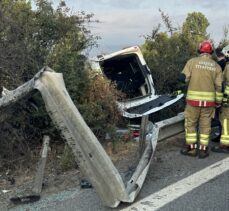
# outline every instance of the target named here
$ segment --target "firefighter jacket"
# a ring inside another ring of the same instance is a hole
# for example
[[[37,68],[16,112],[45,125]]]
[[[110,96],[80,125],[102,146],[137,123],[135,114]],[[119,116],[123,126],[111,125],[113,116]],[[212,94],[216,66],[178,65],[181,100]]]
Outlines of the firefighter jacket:
[[[229,95],[229,63],[228,61],[224,70],[223,78],[224,84],[224,93],[227,97],[228,99]]]
[[[210,107],[215,106],[216,103],[221,103],[223,98],[222,89],[222,83],[223,77],[221,69],[219,65],[213,60],[209,54],[200,54],[200,56],[190,59],[186,64],[182,72],[186,77],[186,81],[188,84],[188,89],[186,99],[187,103],[192,106],[203,107]]]
[[[222,145],[226,145],[229,146],[229,102],[228,104],[229,100],[229,64],[228,61],[224,70],[223,76],[224,86],[224,87],[223,106],[220,111],[220,119],[222,127],[221,138],[220,137],[220,142]]]

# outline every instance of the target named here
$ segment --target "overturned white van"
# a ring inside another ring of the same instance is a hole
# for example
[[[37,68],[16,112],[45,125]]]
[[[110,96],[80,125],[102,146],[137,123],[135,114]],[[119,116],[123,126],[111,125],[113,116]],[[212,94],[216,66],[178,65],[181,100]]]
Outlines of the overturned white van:
[[[176,96],[168,95],[155,95],[154,85],[150,69],[147,66],[140,49],[138,46],[134,46],[106,55],[102,55],[98,56],[98,62],[101,69],[105,76],[116,83],[119,90],[126,94],[127,98],[124,100],[118,102],[119,107],[121,112],[124,117],[135,118],[150,114],[160,110],[176,102],[184,96],[181,94]]]

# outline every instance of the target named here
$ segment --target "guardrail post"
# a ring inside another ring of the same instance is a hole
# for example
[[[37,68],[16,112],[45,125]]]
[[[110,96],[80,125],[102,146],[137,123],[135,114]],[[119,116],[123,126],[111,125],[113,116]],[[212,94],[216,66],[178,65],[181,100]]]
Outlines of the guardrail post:
[[[144,115],[143,117],[142,115],[141,122],[140,132],[139,143],[139,157],[141,157],[145,149],[145,145],[146,145],[145,143],[146,139],[145,141],[147,127],[148,123],[148,115]]]

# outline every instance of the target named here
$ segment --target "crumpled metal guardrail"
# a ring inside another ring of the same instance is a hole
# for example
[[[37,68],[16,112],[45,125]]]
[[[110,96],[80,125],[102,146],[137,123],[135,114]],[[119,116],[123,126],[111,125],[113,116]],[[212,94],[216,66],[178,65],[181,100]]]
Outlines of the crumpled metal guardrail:
[[[181,114],[170,119],[153,124],[149,123],[146,132],[150,138],[146,142],[146,146],[139,163],[133,175],[125,187],[124,183],[118,171],[91,130],[87,125],[76,107],[73,103],[65,87],[64,81],[61,73],[57,73],[47,67],[41,70],[34,78],[16,89],[12,91],[7,91],[0,100],[0,109],[5,109],[21,99],[32,93],[34,89],[39,90],[45,103],[46,109],[56,127],[60,129],[62,135],[72,149],[78,164],[81,170],[90,181],[99,195],[105,205],[111,207],[117,207],[120,202],[133,202],[141,188],[144,182],[146,176],[156,148],[157,141],[176,134],[183,131],[183,115]]]

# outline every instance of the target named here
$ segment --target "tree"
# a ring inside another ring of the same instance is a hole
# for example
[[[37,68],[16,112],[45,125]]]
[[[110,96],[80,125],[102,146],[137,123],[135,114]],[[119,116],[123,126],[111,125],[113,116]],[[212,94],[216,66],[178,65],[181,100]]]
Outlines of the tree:
[[[208,35],[206,30],[209,25],[209,23],[207,19],[202,13],[198,12],[192,12],[194,13],[189,13],[183,25],[182,30],[182,34],[186,35],[184,36],[189,36],[194,39],[195,42],[200,42],[204,39],[209,38],[209,35]]]
[[[4,0],[0,2],[0,13],[1,17],[0,28],[0,64],[1,62],[0,80],[1,86],[5,86],[9,88],[13,88],[21,83],[24,79],[26,73],[32,62],[30,58],[28,58],[30,52],[28,47],[32,36],[29,25],[31,25],[32,16],[31,3],[24,1],[16,1]]]
[[[0,74],[1,84],[11,89],[16,87],[29,79],[41,68],[46,64],[53,65],[50,61],[51,56],[53,59],[56,49],[60,46],[66,46],[74,56],[82,54],[83,50],[94,45],[97,38],[91,35],[90,31],[85,28],[85,24],[91,22],[93,15],[91,14],[85,14],[84,12],[76,14],[71,14],[69,9],[62,2],[56,10],[52,6],[51,2],[46,0],[36,0],[37,10],[32,10],[30,1],[24,0],[12,1],[8,0],[0,1],[0,10],[1,20],[0,27],[1,31],[0,36],[0,54],[1,70]],[[74,66],[75,72],[79,66]],[[63,68],[61,72],[66,71]]]
[[[93,126],[94,131],[98,132],[98,128],[103,130],[103,135],[106,128],[110,129],[117,121],[118,116],[115,101],[116,94],[109,91],[103,93],[103,99],[99,99],[99,96],[92,97],[91,91],[94,83],[90,75],[91,70],[88,65],[87,56],[82,52],[95,46],[98,37],[93,36],[88,28],[89,23],[96,21],[93,14],[87,14],[84,12],[72,13],[63,0],[55,10],[49,0],[35,0],[36,8],[32,11],[31,2],[27,0],[1,0],[0,5],[0,85],[10,89],[14,89],[25,82],[32,78],[36,72],[46,65],[63,74],[66,86],[74,102],[82,113],[89,126]],[[23,155],[27,153],[30,146],[37,146],[42,135],[45,132],[54,137],[56,141],[60,140],[58,133],[54,128],[51,121],[48,116],[40,95],[38,95],[26,102],[21,102],[12,110],[13,114],[12,118],[5,122],[0,122],[0,136],[5,138],[1,141],[0,152],[1,156],[11,157],[14,159],[22,153]],[[103,85],[108,88],[109,81],[97,87],[102,89]],[[101,118],[94,119],[98,114],[101,114]],[[97,105],[93,102],[96,97]],[[36,109],[30,105],[37,105]],[[12,150],[15,148],[19,150]]]
[[[223,29],[223,37],[220,41],[218,45],[217,49],[221,51],[225,46],[229,45],[228,32],[229,34],[229,26],[225,26]]]
[[[147,63],[152,71],[153,78],[155,82],[156,91],[159,93],[170,93],[176,89],[176,80],[177,76],[182,70],[184,66],[188,59],[197,55],[197,48],[199,43],[205,39],[210,38],[206,31],[208,25],[209,25],[208,21],[204,15],[199,12],[189,13],[181,29],[175,32],[171,29],[174,29],[168,15],[166,15],[160,11],[162,16],[163,22],[167,23],[168,32],[163,32],[159,31],[159,27],[155,28],[150,36],[146,36],[145,44],[142,47],[143,53]]]

